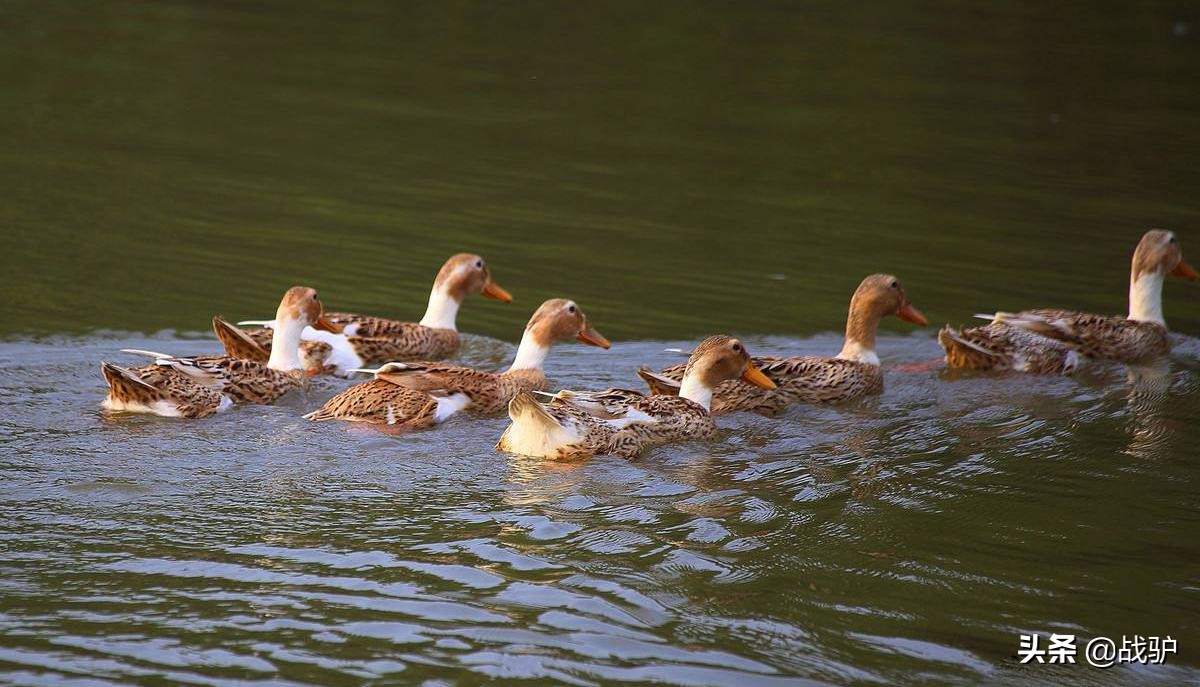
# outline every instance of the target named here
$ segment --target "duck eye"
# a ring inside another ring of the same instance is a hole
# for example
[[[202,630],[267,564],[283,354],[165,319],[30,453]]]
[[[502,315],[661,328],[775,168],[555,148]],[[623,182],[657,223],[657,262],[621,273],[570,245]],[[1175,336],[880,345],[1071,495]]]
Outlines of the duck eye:
[[[895,280],[890,284],[891,288],[899,288],[899,284],[897,280]]]
[[[575,313],[577,310],[576,306],[572,304],[568,308],[568,312],[573,313]]]
[[[740,343],[736,343],[736,342],[732,345],[732,349],[735,351],[741,351],[742,349]]]
[[[316,292],[313,292],[312,297],[312,298],[314,301],[318,299],[318,296]]]
[[[480,269],[484,266],[482,260],[477,260],[475,264],[476,269]]]

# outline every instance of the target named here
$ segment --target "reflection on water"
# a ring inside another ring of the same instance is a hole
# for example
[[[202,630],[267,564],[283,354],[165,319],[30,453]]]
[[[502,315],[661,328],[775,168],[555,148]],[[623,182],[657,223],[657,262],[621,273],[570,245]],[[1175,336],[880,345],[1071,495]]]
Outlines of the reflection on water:
[[[1127,452],[1134,457],[1149,459],[1164,459],[1170,457],[1172,430],[1170,421],[1164,412],[1164,406],[1171,401],[1169,394],[1173,378],[1168,358],[1163,358],[1128,367],[1129,388],[1128,397],[1128,409],[1131,417],[1130,430],[1131,439]]]
[[[458,685],[503,678],[583,684],[657,681],[688,685],[897,683],[919,674],[936,681],[1126,683],[1129,674],[1046,666],[1036,674],[1021,672],[1013,659],[1020,630],[1071,632],[1086,637],[1142,628],[1186,638],[1197,630],[1194,579],[1197,470],[1184,447],[1194,440],[1195,384],[1172,396],[1143,369],[1133,387],[1116,367],[1080,380],[1002,376],[944,379],[939,371],[898,365],[937,355],[932,332],[881,339],[888,388],[881,397],[839,408],[795,408],[779,420],[739,414],[722,419],[718,440],[660,449],[636,463],[607,458],[561,463],[507,457],[490,450],[505,423],[502,418],[459,418],[437,431],[394,437],[343,424],[307,424],[298,417],[346,384],[322,379],[311,393],[275,407],[244,407],[202,423],[101,413],[97,360],[124,346],[198,352],[215,344],[192,339],[94,338],[0,345],[0,506],[9,517],[0,529],[0,671],[18,685],[89,679],[111,682],[356,684],[383,677],[408,684],[435,677]],[[630,384],[636,365],[671,362],[664,348],[688,343],[626,342],[601,355],[572,344],[555,348],[550,375],[563,386]],[[838,346],[833,334],[807,339],[749,337],[746,345],[765,354],[818,352]],[[512,354],[509,344],[470,336],[463,361],[484,365]],[[1169,682],[1196,679],[1194,656],[1182,640],[1178,660],[1148,677]],[[1160,379],[1190,362],[1185,357],[1156,368]]]

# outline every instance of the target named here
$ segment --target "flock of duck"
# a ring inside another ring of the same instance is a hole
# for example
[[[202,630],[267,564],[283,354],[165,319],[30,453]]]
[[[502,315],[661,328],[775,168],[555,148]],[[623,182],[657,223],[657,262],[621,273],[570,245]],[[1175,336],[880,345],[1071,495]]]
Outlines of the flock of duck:
[[[507,410],[511,420],[496,448],[518,454],[555,458],[601,454],[632,458],[655,445],[713,434],[713,416],[742,410],[771,416],[794,403],[835,403],[881,392],[884,380],[875,348],[879,320],[892,315],[918,325],[928,325],[895,277],[879,274],[866,277],[851,297],[843,349],[835,356],[753,357],[736,337],[710,336],[695,347],[686,363],[660,370],[638,369],[650,393],[621,389],[545,392],[549,385],[543,368],[553,342],[574,339],[606,350],[611,345],[573,300],[548,299],[531,315],[510,368],[497,373],[437,362],[458,350],[457,310],[472,293],[508,302],[513,298],[492,279],[488,265],[478,255],[458,254],[445,261],[434,282],[425,316],[415,323],[347,313],[326,313],[315,289],[297,286],[286,291],[273,320],[238,323],[262,327],[248,331],[215,316],[212,323],[226,354],[185,357],[128,349],[153,358],[152,364],[128,369],[105,361],[101,369],[109,388],[103,405],[106,409],[201,419],[241,403],[270,404],[291,391],[305,388],[311,375],[370,373],[374,378],[346,389],[304,418],[372,423],[405,430],[432,427],[463,411],[494,415]],[[1161,304],[1162,283],[1168,273],[1195,281],[1200,275],[1184,261],[1176,236],[1165,230],[1147,231],[1133,253],[1127,318],[1044,308],[983,316],[991,322],[984,326],[941,330],[938,337],[948,366],[972,370],[1011,370],[1039,374],[1069,374],[1088,360],[1100,359],[1131,363],[1164,355],[1170,347]]]

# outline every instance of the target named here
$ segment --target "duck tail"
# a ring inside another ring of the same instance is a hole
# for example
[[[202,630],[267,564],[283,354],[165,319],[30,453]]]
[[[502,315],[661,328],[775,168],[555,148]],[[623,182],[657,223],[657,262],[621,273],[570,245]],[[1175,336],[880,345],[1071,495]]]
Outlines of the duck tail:
[[[234,358],[264,363],[269,362],[270,354],[243,330],[236,326],[231,324],[218,315],[213,317],[212,322],[214,332],[221,343],[227,356]]]
[[[680,382],[655,372],[648,368],[643,366],[637,370],[637,374],[647,385],[652,395],[669,395],[673,396],[678,395],[680,388]]]
[[[517,393],[509,403],[508,412],[513,423],[530,424],[539,426],[545,429],[561,429],[561,424],[530,392],[522,390]]]
[[[126,368],[107,362],[101,362],[101,368],[102,374],[110,389],[110,394],[120,398],[132,398],[147,401],[161,400],[165,397],[159,389],[144,381],[134,372]]]
[[[329,421],[338,419],[336,415],[326,408],[323,407],[302,416],[304,419],[317,422]]]
[[[938,332],[938,340],[945,352],[945,360],[948,367],[975,370],[982,370],[995,369],[1003,366],[1005,362],[1002,356],[971,340],[963,329],[956,330],[947,325]]]

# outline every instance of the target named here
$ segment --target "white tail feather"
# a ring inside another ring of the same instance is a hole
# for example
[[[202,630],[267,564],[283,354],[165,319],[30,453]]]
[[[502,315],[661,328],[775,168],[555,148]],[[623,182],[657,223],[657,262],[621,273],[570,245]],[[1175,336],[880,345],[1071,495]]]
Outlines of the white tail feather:
[[[436,397],[437,407],[433,419],[435,423],[442,423],[450,417],[468,406],[471,402],[471,398],[467,394],[459,392],[445,396]]]
[[[133,349],[120,349],[121,352],[146,356],[158,359],[171,358],[175,357],[168,354],[141,349]]]

